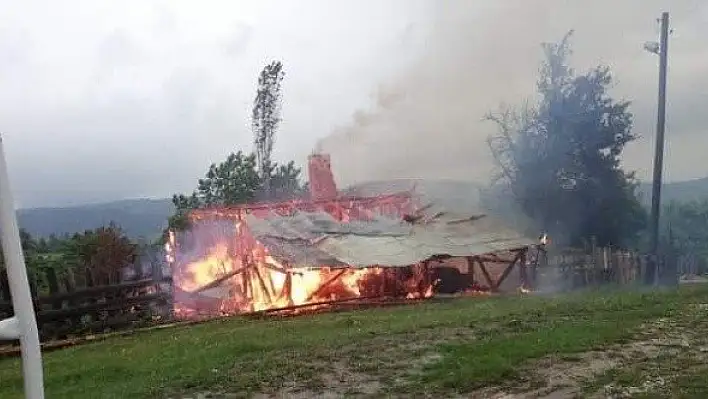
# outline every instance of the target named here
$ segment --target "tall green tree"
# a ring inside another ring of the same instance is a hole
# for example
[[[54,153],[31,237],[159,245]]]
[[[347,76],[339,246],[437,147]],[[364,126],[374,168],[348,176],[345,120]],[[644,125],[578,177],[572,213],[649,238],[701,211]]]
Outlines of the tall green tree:
[[[544,59],[537,84],[538,98],[536,104],[527,104],[520,108],[502,107],[500,111],[488,115],[487,120],[494,121],[499,131],[489,139],[489,146],[499,172],[494,184],[505,189],[527,216],[536,222],[538,228],[551,232],[559,241],[576,246],[593,237],[601,245],[630,245],[644,225],[645,213],[635,195],[636,183],[633,173],[624,171],[619,161],[625,145],[637,138],[632,132],[633,118],[629,110],[630,102],[614,100],[608,93],[613,81],[609,67],[598,66],[583,74],[577,74],[569,65],[571,30],[559,43],[543,43]]]
[[[263,193],[266,198],[271,194],[271,178],[276,168],[271,158],[275,135],[281,120],[282,95],[281,90],[284,73],[283,66],[280,61],[274,61],[264,67],[258,77],[257,90],[253,104],[251,125],[254,136],[255,151],[258,171],[263,183]]]
[[[272,160],[272,153],[277,129],[281,120],[282,95],[281,88],[284,74],[282,62],[274,61],[264,67],[259,75],[256,95],[253,104],[251,120],[251,126],[254,136],[254,153],[246,154],[241,151],[229,154],[224,162],[210,165],[204,178],[198,180],[197,189],[190,195],[177,194],[172,197],[177,212],[169,220],[169,229],[182,230],[189,228],[187,215],[190,210],[206,207],[229,206],[249,203],[258,200],[285,200],[304,194],[305,188],[301,181],[301,169],[295,166],[294,162],[279,164]]]

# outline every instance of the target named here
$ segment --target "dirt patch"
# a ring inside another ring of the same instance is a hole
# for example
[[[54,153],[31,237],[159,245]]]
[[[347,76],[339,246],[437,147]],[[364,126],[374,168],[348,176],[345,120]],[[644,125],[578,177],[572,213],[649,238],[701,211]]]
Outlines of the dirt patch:
[[[641,327],[634,341],[607,347],[600,350],[573,354],[560,354],[529,362],[522,373],[524,381],[509,381],[500,386],[486,388],[464,395],[465,398],[521,399],[532,398],[558,399],[579,397],[620,398],[642,393],[671,392],[671,373],[679,368],[663,370],[668,359],[690,359],[692,365],[704,363],[708,360],[708,342],[701,332],[707,330],[708,321],[703,321],[702,328],[695,328],[699,320],[708,320],[708,304],[694,304],[689,310],[656,320]],[[401,334],[374,336],[362,343],[335,348],[324,348],[307,354],[308,360],[302,367],[317,370],[306,380],[293,376],[291,382],[281,383],[271,391],[263,391],[259,395],[207,396],[200,397],[253,397],[261,399],[290,398],[300,399],[311,398],[327,399],[340,398],[411,397],[405,392],[416,392],[416,397],[426,397],[420,386],[414,386],[415,377],[427,365],[438,361],[442,355],[436,352],[439,343],[472,341],[487,336],[534,327],[511,320],[499,325],[487,325],[483,328],[438,326]],[[681,370],[687,370],[684,360],[670,360],[680,364]],[[622,374],[629,369],[633,372],[629,378]],[[433,397],[455,397],[450,395],[429,395]]]
[[[299,399],[314,398],[320,399],[349,398],[368,398],[388,396],[391,387],[404,387],[410,377],[420,372],[424,366],[441,358],[434,350],[439,343],[475,339],[472,328],[456,328],[440,327],[420,330],[413,333],[373,337],[367,341],[364,348],[359,345],[348,345],[327,353],[313,354],[312,358],[318,371],[318,387],[304,387],[301,382],[292,382],[276,392],[258,394],[253,398],[264,399],[289,398]]]
[[[591,380],[607,372],[630,362],[642,361],[655,358],[661,353],[663,346],[652,341],[639,341],[620,345],[616,345],[601,351],[596,351],[560,356],[550,356],[535,362],[526,368],[528,380],[517,386],[512,385],[506,389],[488,388],[474,392],[470,397],[475,398],[516,399],[551,399],[570,398],[583,396],[583,388],[587,381]]]
[[[530,377],[526,382],[504,388],[495,387],[487,388],[475,392],[469,397],[476,398],[515,399],[555,399],[581,397],[588,398],[624,398],[639,394],[653,393],[667,390],[672,380],[672,369],[666,364],[666,359],[671,359],[686,371],[689,363],[700,365],[708,361],[708,341],[703,332],[705,328],[697,329],[695,323],[680,319],[662,318],[642,327],[637,336],[638,340],[620,345],[615,345],[603,350],[569,355],[548,357],[535,362],[526,369]],[[640,367],[640,371],[635,370],[633,383],[623,383],[615,381],[614,374]],[[708,312],[708,307],[704,303],[693,306],[696,311]],[[592,387],[596,388],[588,392]]]
[[[380,381],[367,374],[355,371],[350,368],[345,361],[337,361],[332,364],[325,373],[321,375],[322,382],[324,387],[323,390],[300,389],[296,386],[287,387],[281,390],[274,396],[269,397],[304,399],[308,398],[329,399],[348,397],[369,397],[376,394],[381,391],[382,385]]]

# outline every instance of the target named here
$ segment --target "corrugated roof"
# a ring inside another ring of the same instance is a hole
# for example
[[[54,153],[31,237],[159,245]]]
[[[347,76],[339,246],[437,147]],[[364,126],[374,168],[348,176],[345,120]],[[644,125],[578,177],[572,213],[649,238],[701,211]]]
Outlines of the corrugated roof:
[[[377,266],[399,267],[414,264],[438,255],[463,256],[474,256],[522,248],[537,243],[518,232],[500,225],[498,221],[491,218],[471,215],[457,215],[440,212],[430,212],[435,218],[426,222],[413,224],[397,219],[382,217],[367,221],[339,222],[324,212],[309,213],[301,212],[286,217],[274,215],[266,218],[259,218],[251,215],[247,216],[246,222],[252,234],[267,247],[272,256],[286,261],[293,267],[318,267],[351,265],[356,267]]]

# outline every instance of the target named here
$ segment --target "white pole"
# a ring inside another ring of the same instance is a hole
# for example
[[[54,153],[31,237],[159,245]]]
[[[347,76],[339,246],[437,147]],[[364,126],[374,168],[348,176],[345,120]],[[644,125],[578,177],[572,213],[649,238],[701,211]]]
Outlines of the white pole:
[[[42,358],[36,318],[31,296],[25,262],[21,244],[17,219],[9,179],[2,140],[0,135],[0,236],[15,316],[9,319],[0,321],[0,339],[5,338],[15,339],[19,338],[21,346],[24,381],[25,399],[44,399]]]

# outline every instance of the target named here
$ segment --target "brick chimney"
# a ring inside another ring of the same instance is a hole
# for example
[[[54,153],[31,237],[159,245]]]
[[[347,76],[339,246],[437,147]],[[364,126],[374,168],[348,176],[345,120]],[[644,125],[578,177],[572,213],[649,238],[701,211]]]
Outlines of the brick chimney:
[[[308,157],[308,172],[310,195],[313,200],[323,200],[336,198],[338,193],[333,174],[331,170],[330,156],[327,154],[314,153]]]

